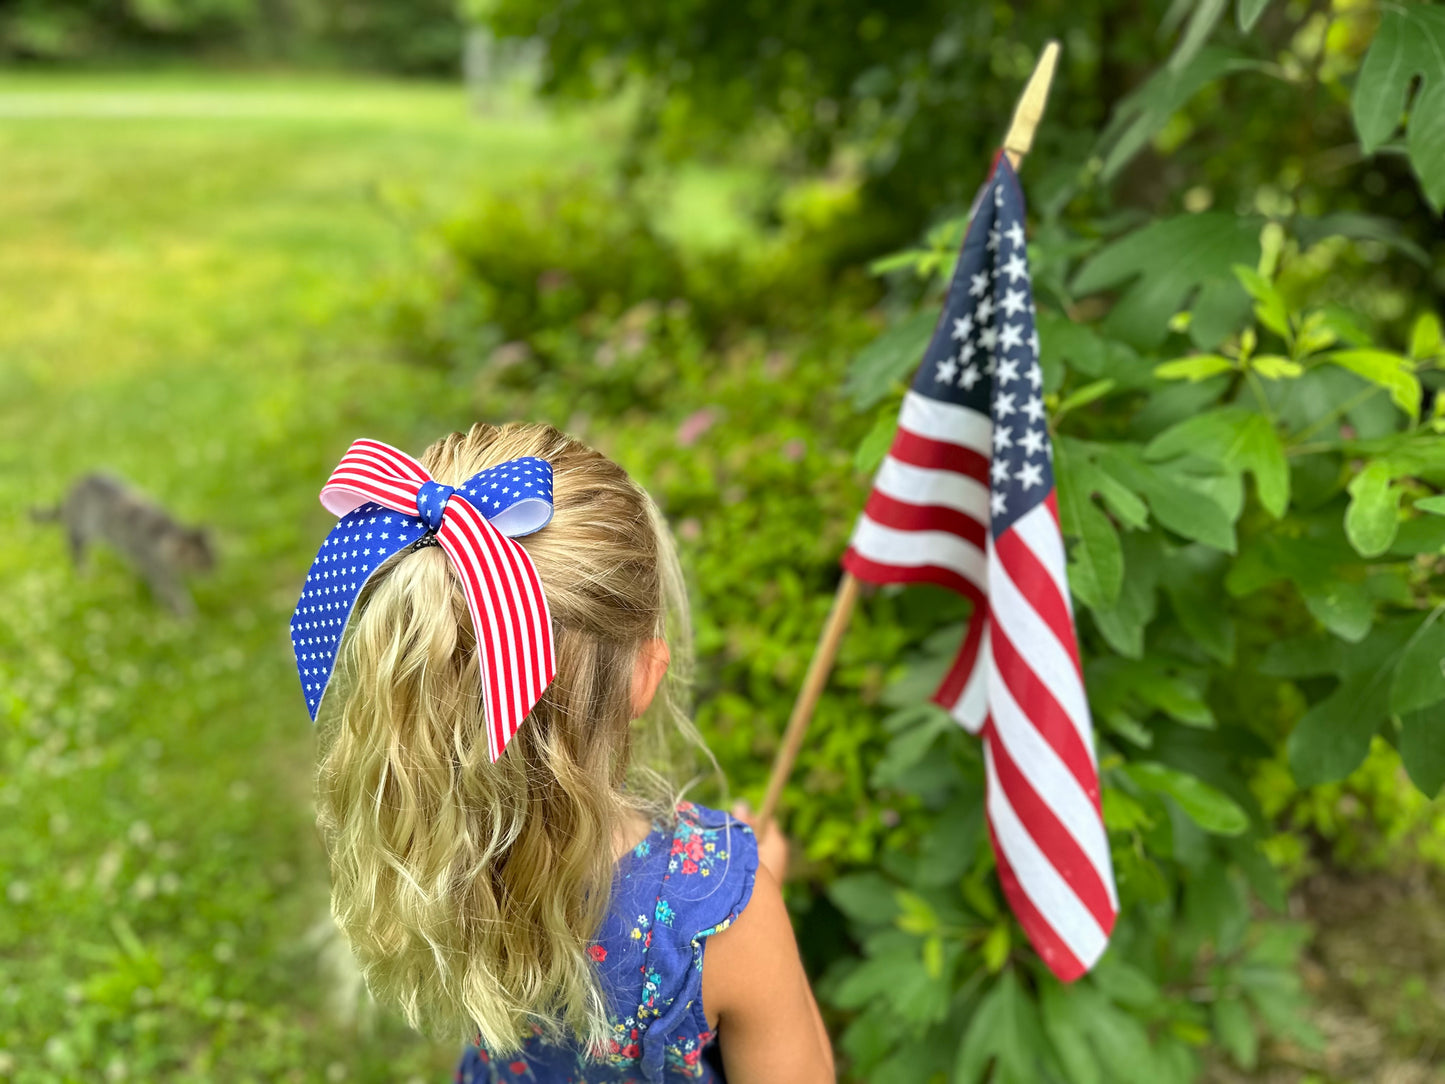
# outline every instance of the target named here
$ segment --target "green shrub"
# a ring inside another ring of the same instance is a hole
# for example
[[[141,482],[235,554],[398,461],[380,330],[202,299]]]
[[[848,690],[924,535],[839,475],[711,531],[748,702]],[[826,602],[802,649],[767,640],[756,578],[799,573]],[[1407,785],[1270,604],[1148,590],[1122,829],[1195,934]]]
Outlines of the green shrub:
[[[1316,1044],[1296,964],[1309,930],[1282,917],[1290,881],[1322,861],[1382,866],[1438,850],[1445,751],[1437,735],[1444,697],[1445,410],[1439,397],[1445,353],[1423,237],[1442,182],[1428,94],[1409,101],[1414,73],[1445,86],[1445,72],[1401,31],[1432,41],[1440,9],[1419,3],[1372,13],[1271,10],[1257,39],[1244,36],[1266,5],[1240,4],[1237,30],[1218,25],[1224,5],[1198,4],[1169,56],[1125,98],[1092,148],[1056,117],[1055,154],[1025,172],[1038,217],[1031,248],[1060,503],[1123,911],[1108,954],[1089,977],[1064,988],[1033,955],[1001,897],[982,823],[978,746],[924,701],[957,649],[967,606],[932,589],[883,589],[863,601],[784,804],[809,861],[793,902],[853,1079],[873,1081],[1191,1081],[1211,1044],[1246,1071],[1268,1060],[1273,1043]],[[534,411],[598,441],[658,492],[680,532],[698,596],[702,726],[737,783],[755,792],[830,599],[845,538],[891,433],[902,388],[929,335],[962,228],[947,194],[982,178],[982,154],[934,191],[942,220],[920,246],[876,262],[891,319],[880,335],[863,291],[814,298],[846,270],[850,218],[876,215],[875,201],[759,249],[786,268],[761,306],[745,279],[766,260],[736,254],[733,274],[708,275],[725,261],[670,249],[624,208],[606,246],[574,245],[584,268],[605,247],[607,288],[580,295],[564,323],[523,296],[526,316],[503,330],[493,293],[519,259],[490,245],[447,257],[444,354],[466,377],[484,416]],[[1398,126],[1404,110],[1406,158],[1371,161],[1337,184],[1311,173],[1318,138],[1359,138],[1367,155]],[[593,90],[586,65],[556,69],[595,24],[581,19],[551,36],[556,87]],[[647,69],[679,31],[658,22],[610,49]],[[803,65],[770,72],[819,118],[827,95]],[[822,27],[816,74],[856,50]],[[498,26],[529,26],[533,5],[498,4]],[[679,270],[662,294],[640,299],[652,266]],[[721,119],[752,92],[690,105]],[[1142,184],[1130,164],[1147,157],[1166,186]],[[1353,179],[1390,194],[1364,212]],[[1400,764],[1424,797],[1400,796]],[[915,102],[928,100],[933,71],[914,82]],[[882,173],[856,179],[875,198]],[[675,87],[671,68],[650,89]]]
[[[337,4],[313,0],[137,0],[111,4],[102,0],[19,0],[0,8],[0,58],[38,63],[115,61],[119,58],[172,58],[201,55],[269,61],[298,61],[413,74],[459,74],[465,29],[454,0],[351,0]]]

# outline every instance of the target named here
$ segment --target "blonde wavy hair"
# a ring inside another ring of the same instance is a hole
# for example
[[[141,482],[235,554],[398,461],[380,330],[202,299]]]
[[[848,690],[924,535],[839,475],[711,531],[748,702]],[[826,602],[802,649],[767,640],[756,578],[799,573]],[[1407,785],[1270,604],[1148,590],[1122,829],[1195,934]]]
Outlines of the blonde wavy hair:
[[[332,912],[374,997],[401,1010],[412,1027],[438,1038],[476,1037],[494,1054],[511,1053],[531,1034],[575,1039],[594,1051],[611,1035],[608,1003],[587,950],[607,911],[615,865],[615,842],[635,813],[666,822],[673,815],[688,747],[705,750],[682,702],[691,663],[685,592],[671,536],[651,498],[611,460],[548,425],[478,425],[432,444],[420,459],[435,479],[455,486],[478,471],[519,456],[541,456],[554,470],[554,517],[546,528],[521,540],[539,572],[554,622],[558,674],[496,764],[489,762],[473,627],[458,579],[443,551],[435,546],[395,556],[372,577],[355,608],[318,726],[317,821],[331,861]],[[631,720],[633,670],[641,650],[653,638],[665,638],[673,658],[668,675],[641,721]]]

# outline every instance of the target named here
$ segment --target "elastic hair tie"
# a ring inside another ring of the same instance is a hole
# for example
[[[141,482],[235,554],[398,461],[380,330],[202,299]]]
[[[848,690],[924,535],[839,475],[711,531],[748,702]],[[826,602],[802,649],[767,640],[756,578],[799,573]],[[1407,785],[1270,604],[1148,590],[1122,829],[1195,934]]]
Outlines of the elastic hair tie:
[[[414,458],[384,443],[362,438],[351,445],[319,494],[322,505],[340,517],[317,553],[291,622],[293,648],[308,711],[314,722],[333,671],[337,652],[356,599],[372,573],[390,557],[409,548],[435,543],[446,552],[462,583],[476,635],[490,760],[495,762],[557,673],[550,614],[537,571],[525,549],[512,539],[543,529],[552,519],[552,468],[546,460],[524,456],[479,472],[455,488],[436,482]]]

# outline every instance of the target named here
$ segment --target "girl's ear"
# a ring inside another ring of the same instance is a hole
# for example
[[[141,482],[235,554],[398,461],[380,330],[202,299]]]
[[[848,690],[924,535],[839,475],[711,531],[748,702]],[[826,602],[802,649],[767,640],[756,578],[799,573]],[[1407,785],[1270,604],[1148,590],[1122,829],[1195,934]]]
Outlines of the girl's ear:
[[[652,638],[642,642],[634,667],[631,690],[631,700],[632,718],[638,718],[647,711],[670,663],[670,652],[666,641],[660,638]]]

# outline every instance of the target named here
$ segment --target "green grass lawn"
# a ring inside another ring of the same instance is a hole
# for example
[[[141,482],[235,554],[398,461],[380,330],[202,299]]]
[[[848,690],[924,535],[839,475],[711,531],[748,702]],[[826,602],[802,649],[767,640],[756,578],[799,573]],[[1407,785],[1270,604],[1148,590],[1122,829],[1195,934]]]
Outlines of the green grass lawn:
[[[18,1081],[396,1081],[447,1080],[455,1050],[431,1046],[386,1019],[346,1022],[347,988],[312,933],[326,917],[325,868],[310,816],[311,731],[290,665],[286,621],[327,518],[314,494],[348,440],[365,433],[415,449],[453,423],[465,390],[386,356],[379,284],[416,268],[415,227],[474,186],[523,184],[535,170],[595,168],[620,135],[606,115],[559,121],[513,101],[473,117],[460,90],[380,82],[170,75],[58,77],[0,75],[0,886],[0,1078]],[[222,556],[218,570],[195,584],[200,616],[189,625],[169,617],[121,561],[102,552],[84,576],[72,571],[58,530],[29,521],[29,507],[54,503],[77,475],[100,466],[123,474],[185,519],[213,526]]]

